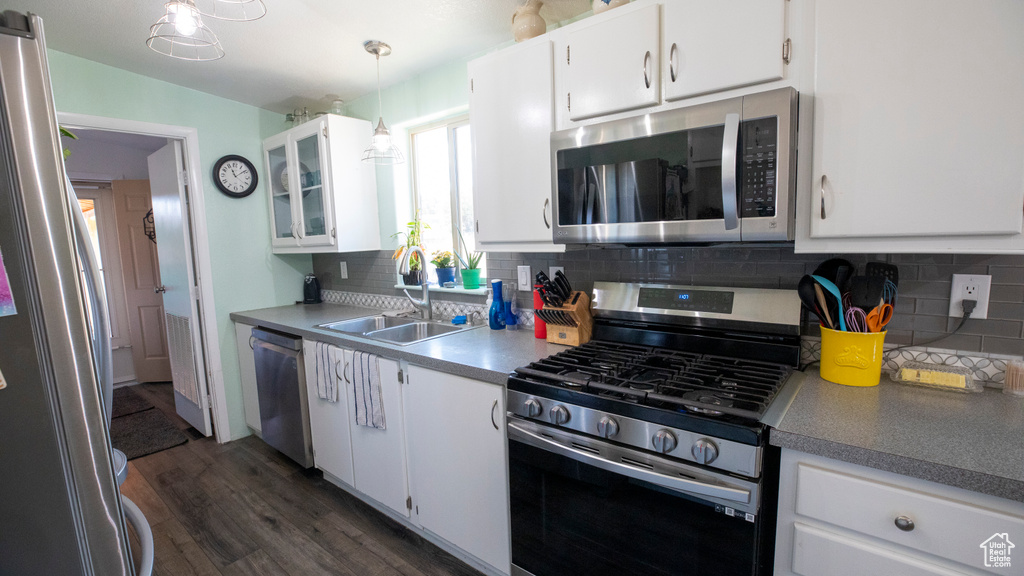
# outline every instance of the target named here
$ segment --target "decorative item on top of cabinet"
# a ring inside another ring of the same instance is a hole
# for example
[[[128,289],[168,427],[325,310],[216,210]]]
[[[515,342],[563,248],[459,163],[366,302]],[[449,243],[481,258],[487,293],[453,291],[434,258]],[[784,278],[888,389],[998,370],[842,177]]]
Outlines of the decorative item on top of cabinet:
[[[616,7],[628,4],[630,0],[593,0],[592,7],[594,14],[599,14]]]
[[[539,16],[539,11],[544,4],[539,0],[527,0],[526,4],[517,8],[512,17],[512,31],[516,42],[521,42],[525,40],[539,36],[546,32],[546,23],[543,17]]]

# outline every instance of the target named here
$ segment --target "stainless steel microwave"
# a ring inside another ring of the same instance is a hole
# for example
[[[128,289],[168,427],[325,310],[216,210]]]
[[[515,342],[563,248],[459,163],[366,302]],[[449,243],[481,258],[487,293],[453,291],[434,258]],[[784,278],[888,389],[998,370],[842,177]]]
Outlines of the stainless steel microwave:
[[[553,235],[555,244],[678,244],[738,241],[784,241],[794,239],[798,92],[790,87],[562,131],[552,133]]]

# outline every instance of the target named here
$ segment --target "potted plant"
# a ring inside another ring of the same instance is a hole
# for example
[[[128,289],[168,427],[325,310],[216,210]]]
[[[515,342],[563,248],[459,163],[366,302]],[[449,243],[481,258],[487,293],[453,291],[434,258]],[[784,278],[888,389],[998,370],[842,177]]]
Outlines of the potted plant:
[[[393,254],[393,259],[397,261],[401,259],[407,249],[416,246],[422,247],[422,235],[424,229],[430,229],[429,225],[419,219],[419,212],[417,211],[415,218],[406,224],[407,230],[396,232],[391,238],[400,238],[404,240],[404,244],[398,247]],[[423,281],[422,270],[422,264],[417,254],[412,254],[409,263],[409,274],[403,274],[403,283],[408,286],[414,286],[421,285]]]
[[[439,286],[443,286],[447,283],[454,283],[455,277],[455,257],[451,251],[438,251],[433,253],[431,262],[435,267]]]
[[[455,254],[462,266],[461,274],[464,288],[469,289],[478,289],[481,282],[479,264],[484,253],[478,252],[470,252],[467,247],[460,229],[457,231],[464,255]]]

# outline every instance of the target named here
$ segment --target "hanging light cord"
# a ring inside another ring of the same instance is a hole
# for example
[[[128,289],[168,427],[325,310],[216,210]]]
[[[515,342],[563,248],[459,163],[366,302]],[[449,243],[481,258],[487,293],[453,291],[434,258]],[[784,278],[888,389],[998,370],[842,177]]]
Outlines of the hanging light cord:
[[[377,76],[378,86],[378,94],[379,114],[382,119],[382,106],[381,87],[380,78],[379,63],[380,55],[379,50],[376,53]]]

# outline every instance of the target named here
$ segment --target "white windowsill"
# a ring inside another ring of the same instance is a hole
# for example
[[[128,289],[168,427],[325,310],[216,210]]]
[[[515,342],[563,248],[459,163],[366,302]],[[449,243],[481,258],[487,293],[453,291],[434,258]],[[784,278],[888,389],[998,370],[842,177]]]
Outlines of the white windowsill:
[[[475,295],[486,296],[488,292],[488,288],[482,286],[476,289],[467,289],[458,284],[455,288],[446,288],[433,284],[429,284],[429,288],[430,292],[459,294],[466,295]],[[394,286],[395,289],[408,289],[411,293],[422,290],[422,286],[409,286],[399,283]]]

